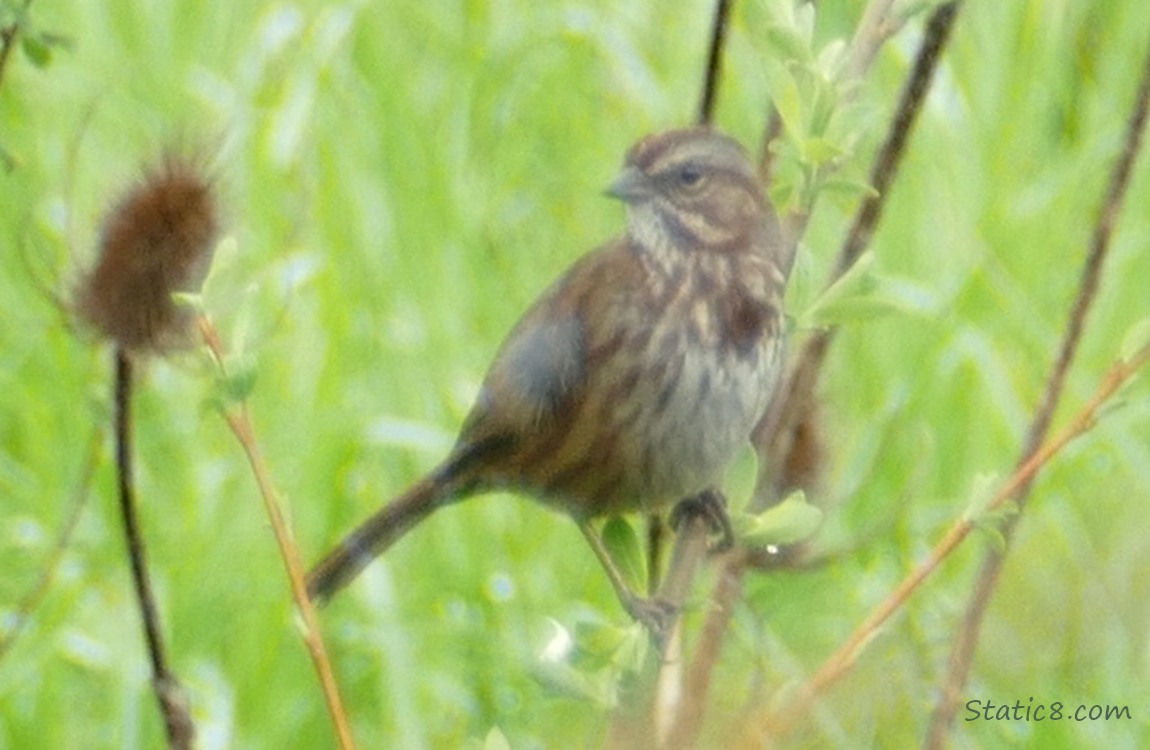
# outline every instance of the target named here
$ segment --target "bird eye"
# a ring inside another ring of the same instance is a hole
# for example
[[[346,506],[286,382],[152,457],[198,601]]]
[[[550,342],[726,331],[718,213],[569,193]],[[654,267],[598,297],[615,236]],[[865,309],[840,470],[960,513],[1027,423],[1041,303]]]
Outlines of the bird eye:
[[[679,169],[678,176],[680,183],[689,187],[697,185],[702,180],[702,174],[699,168],[693,165],[685,165]]]

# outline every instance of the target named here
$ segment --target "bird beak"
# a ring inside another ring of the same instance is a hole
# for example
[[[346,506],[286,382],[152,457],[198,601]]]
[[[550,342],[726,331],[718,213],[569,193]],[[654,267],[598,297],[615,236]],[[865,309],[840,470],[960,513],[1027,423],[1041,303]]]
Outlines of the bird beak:
[[[606,195],[620,200],[627,203],[632,203],[648,197],[651,193],[650,186],[647,178],[636,166],[627,166],[620,173],[615,180],[605,191]]]

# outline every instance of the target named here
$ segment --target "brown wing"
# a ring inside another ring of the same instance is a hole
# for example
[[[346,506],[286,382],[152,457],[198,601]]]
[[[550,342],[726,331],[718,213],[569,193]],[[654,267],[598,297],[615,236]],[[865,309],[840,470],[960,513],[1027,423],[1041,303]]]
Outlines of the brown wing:
[[[476,400],[464,423],[455,449],[444,470],[483,486],[498,485],[505,482],[500,475],[500,456],[510,461],[528,445],[530,453],[567,433],[584,397],[588,380],[587,353],[601,336],[587,328],[585,318],[603,319],[611,316],[586,315],[586,311],[627,295],[626,278],[633,262],[625,246],[617,241],[584,256],[538,298],[507,336],[490,366]],[[483,476],[470,477],[472,470]]]

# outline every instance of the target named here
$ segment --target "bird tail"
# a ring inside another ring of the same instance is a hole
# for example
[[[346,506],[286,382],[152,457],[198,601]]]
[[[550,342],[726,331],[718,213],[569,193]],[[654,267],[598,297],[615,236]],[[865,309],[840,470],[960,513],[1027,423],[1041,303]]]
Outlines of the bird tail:
[[[437,509],[461,497],[460,493],[452,491],[450,483],[442,481],[433,473],[414,485],[403,494],[379,510],[359,526],[324,557],[307,575],[307,590],[313,600],[323,604],[350,582],[375,558],[384,552],[407,532]]]

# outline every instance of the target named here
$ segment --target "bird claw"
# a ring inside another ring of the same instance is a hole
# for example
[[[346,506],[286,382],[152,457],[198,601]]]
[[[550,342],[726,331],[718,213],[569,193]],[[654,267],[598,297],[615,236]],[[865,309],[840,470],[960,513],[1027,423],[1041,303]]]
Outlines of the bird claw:
[[[701,517],[710,523],[710,530],[720,538],[707,550],[712,554],[722,553],[732,548],[736,539],[726,507],[726,498],[718,490],[707,490],[699,494],[682,500],[674,506],[670,514],[669,523],[677,532],[680,526],[692,515]]]
[[[625,600],[624,606],[630,616],[646,628],[656,643],[661,647],[665,642],[670,633],[679,614],[679,608],[667,601],[656,597],[648,598],[632,595]]]

